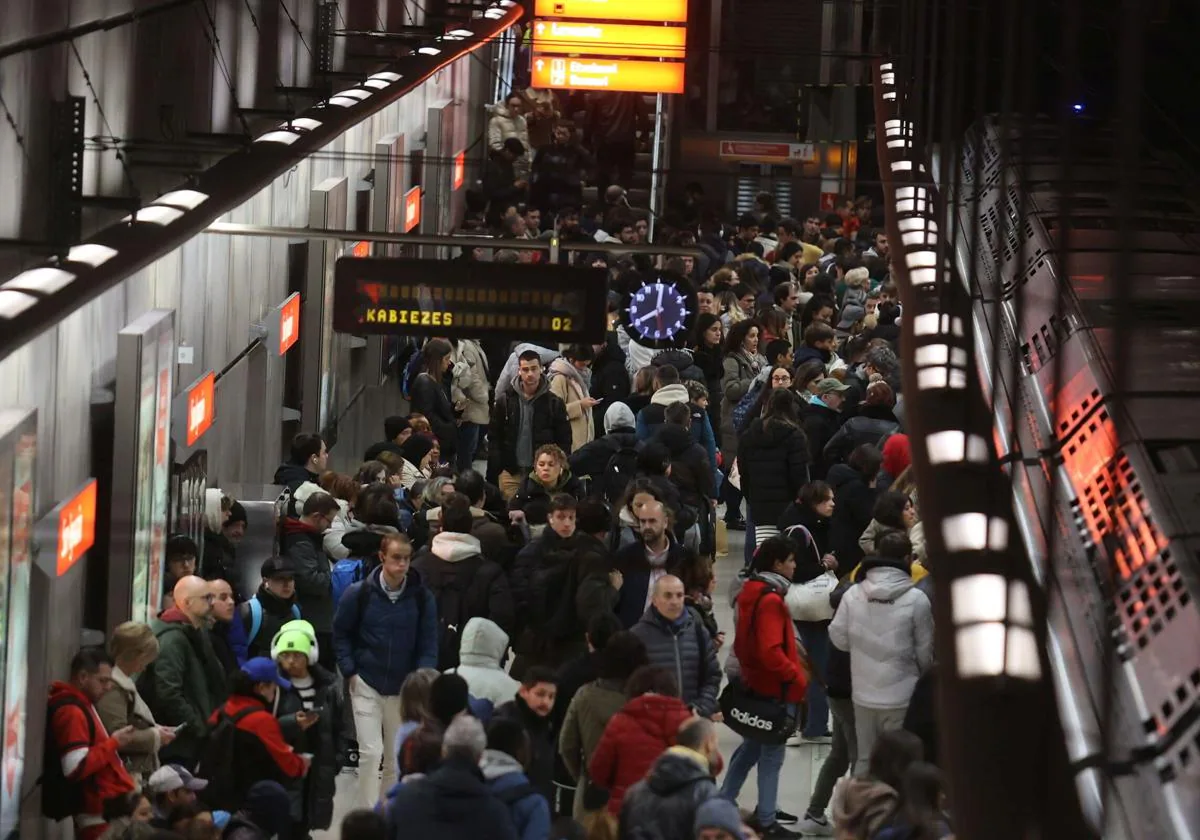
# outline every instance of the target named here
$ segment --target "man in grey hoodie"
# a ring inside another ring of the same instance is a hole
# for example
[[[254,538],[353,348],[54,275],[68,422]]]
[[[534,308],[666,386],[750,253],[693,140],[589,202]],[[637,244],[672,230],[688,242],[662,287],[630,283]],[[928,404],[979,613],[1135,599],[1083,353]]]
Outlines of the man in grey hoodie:
[[[849,653],[857,749],[856,774],[864,774],[876,739],[882,732],[902,729],[906,710],[919,677],[933,666],[934,658],[932,609],[929,598],[915,587],[911,578],[912,546],[906,534],[895,532],[880,537],[876,545],[879,557],[864,560],[865,579],[846,592],[829,628],[829,637],[835,648]]]
[[[498,485],[507,500],[516,493],[521,481],[532,469],[535,451],[544,444],[556,444],[565,452],[571,450],[572,436],[570,422],[563,401],[549,390],[540,355],[536,349],[531,348],[519,353],[517,372],[510,390],[498,393],[492,413],[489,433],[490,439],[488,478]]]

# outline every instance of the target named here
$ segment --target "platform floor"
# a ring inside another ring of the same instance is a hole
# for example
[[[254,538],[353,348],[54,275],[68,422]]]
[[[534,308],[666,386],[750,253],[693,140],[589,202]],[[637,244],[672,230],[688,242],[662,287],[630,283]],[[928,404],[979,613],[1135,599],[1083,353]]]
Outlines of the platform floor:
[[[809,745],[789,748],[781,779],[778,808],[801,816],[808,804],[813,784],[829,747]],[[719,625],[728,634],[724,651],[728,651],[732,645],[733,616],[726,597],[729,582],[741,567],[744,543],[740,532],[730,532],[728,555],[717,560],[717,602],[715,607]],[[329,832],[313,832],[314,840],[338,840],[337,828],[343,815],[352,807],[356,770],[346,770],[339,778],[333,826]],[[740,741],[740,737],[727,727],[720,726],[721,750],[727,762]],[[752,773],[741,793],[738,804],[745,810],[753,809],[756,802],[756,774]]]

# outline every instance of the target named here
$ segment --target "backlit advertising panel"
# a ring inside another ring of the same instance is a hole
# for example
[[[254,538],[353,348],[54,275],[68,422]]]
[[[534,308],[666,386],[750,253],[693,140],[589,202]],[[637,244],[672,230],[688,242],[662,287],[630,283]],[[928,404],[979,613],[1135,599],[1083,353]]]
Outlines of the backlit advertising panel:
[[[0,763],[0,836],[9,836],[18,826],[25,755],[25,731],[28,684],[29,601],[31,580],[35,461],[36,457],[36,414],[31,411],[0,411],[0,590],[0,632],[4,633],[2,658],[3,688],[3,754]]]

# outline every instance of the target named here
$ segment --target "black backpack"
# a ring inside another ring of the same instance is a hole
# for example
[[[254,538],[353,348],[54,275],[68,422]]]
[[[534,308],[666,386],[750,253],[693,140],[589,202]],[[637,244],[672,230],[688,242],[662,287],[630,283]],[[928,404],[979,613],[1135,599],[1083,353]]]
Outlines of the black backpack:
[[[252,713],[269,713],[266,709],[251,707],[228,716],[223,710],[218,712],[217,721],[209,733],[204,745],[196,772],[198,777],[207,779],[209,783],[204,793],[204,802],[213,809],[235,812],[242,805],[246,792],[238,783],[237,762],[237,723]]]
[[[460,639],[467,620],[467,594],[472,582],[479,574],[483,565],[483,557],[478,555],[453,565],[449,572],[436,586],[429,582],[425,584],[434,595],[437,611],[439,630],[439,644],[438,669],[443,671],[458,667]]]
[[[54,715],[61,709],[70,706],[80,709],[87,721],[89,733],[88,747],[96,741],[96,728],[92,711],[75,697],[66,695],[49,702],[45,727],[43,773],[40,782],[42,789],[42,811],[44,816],[53,820],[61,820],[82,813],[86,780],[73,781],[67,778],[62,771],[62,756],[56,740],[53,722]]]
[[[575,606],[575,594],[580,583],[575,549],[573,543],[569,549],[565,546],[547,553],[533,571],[531,578],[531,599],[528,626],[545,641],[559,640],[573,636],[579,630]]]
[[[600,495],[611,505],[615,505],[620,502],[630,482],[636,477],[638,469],[637,459],[638,455],[636,447],[630,446],[621,446],[609,459],[606,465],[604,474],[597,483],[600,489]]]

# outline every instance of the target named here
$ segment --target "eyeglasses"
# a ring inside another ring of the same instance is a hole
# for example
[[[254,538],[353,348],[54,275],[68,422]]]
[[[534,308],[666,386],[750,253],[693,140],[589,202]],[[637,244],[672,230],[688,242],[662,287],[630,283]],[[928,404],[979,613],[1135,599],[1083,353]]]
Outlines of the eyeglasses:
[[[188,601],[197,600],[204,600],[209,603],[213,603],[216,599],[215,595],[211,593],[208,594],[192,596],[186,600]]]

